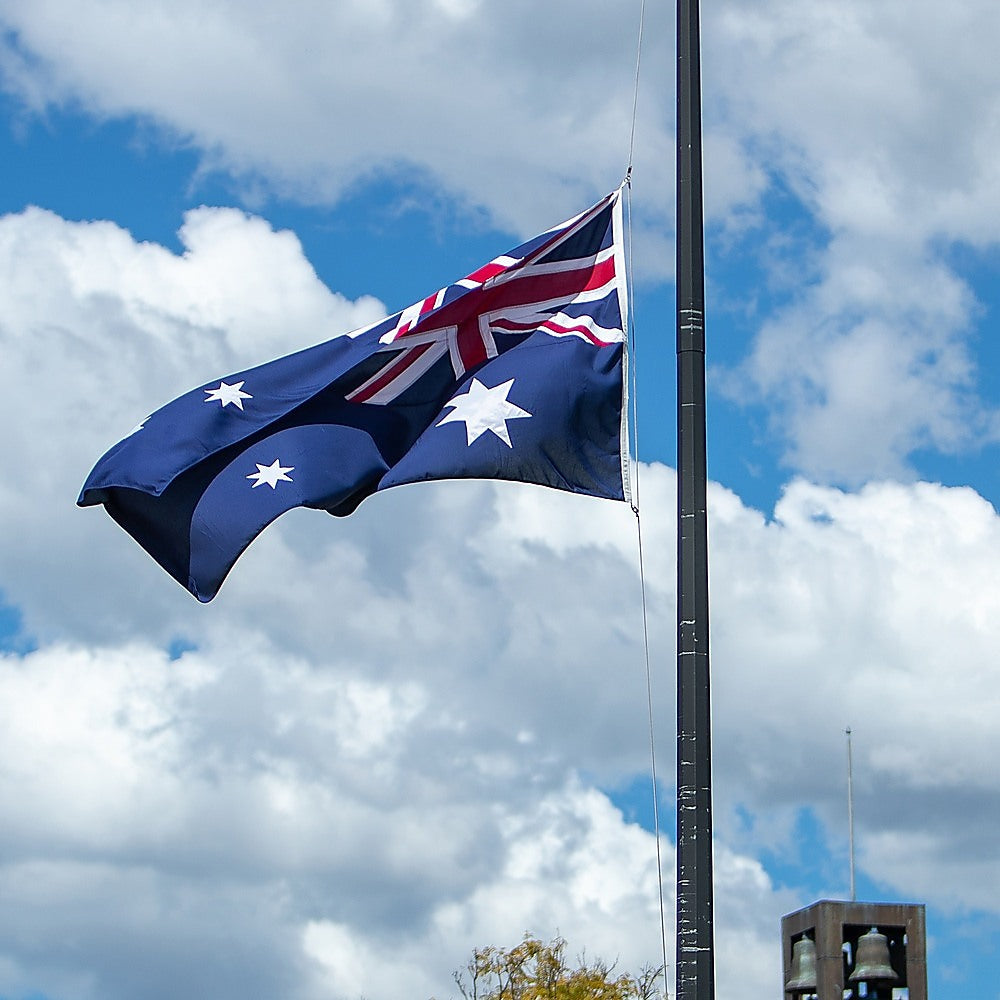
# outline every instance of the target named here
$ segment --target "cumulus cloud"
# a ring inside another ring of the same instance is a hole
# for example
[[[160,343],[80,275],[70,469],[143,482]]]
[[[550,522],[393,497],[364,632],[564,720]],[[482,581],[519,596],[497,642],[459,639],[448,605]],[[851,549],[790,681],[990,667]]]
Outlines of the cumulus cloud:
[[[656,858],[651,835],[625,822],[604,796],[565,775],[554,788],[521,798],[477,791],[474,782],[413,761],[409,754],[426,704],[386,685],[344,681],[327,671],[266,656],[229,661],[224,650],[189,653],[173,663],[152,647],[85,648],[61,645],[0,661],[3,759],[17,763],[0,773],[5,808],[0,924],[5,930],[0,986],[6,992],[42,987],[66,997],[173,996],[178,991],[236,997],[253,981],[258,996],[396,997],[407,982],[415,995],[450,995],[450,977],[477,945],[516,942],[528,927],[546,935],[559,932],[588,952],[633,968],[659,961]],[[762,953],[781,902],[759,864],[719,847],[719,895],[740,902],[720,907],[720,954],[731,957],[749,941]],[[747,988],[764,996],[775,977],[775,962],[764,960]],[[726,959],[723,983],[744,966]],[[665,875],[669,882],[672,852],[664,845]],[[236,675],[248,694],[233,698]]]
[[[237,995],[252,981],[263,996],[329,996],[331,928],[341,928],[382,966],[392,939],[419,964],[429,991],[442,992],[476,939],[438,935],[430,963],[423,931],[491,883],[502,896],[509,855],[538,834],[558,846],[577,837],[568,816],[601,814],[602,843],[612,855],[647,838],[615,814],[604,797],[566,784],[577,767],[614,774],[631,769],[637,746],[623,720],[642,687],[617,683],[615,697],[597,707],[592,694],[622,637],[600,628],[601,615],[617,589],[635,589],[627,549],[628,511],[611,504],[618,515],[590,545],[607,565],[599,586],[587,586],[577,546],[567,545],[546,579],[531,573],[540,558],[529,507],[520,541],[503,533],[503,496],[486,483],[394,491],[365,506],[349,523],[298,511],[260,540],[209,613],[162,575],[106,517],[71,506],[88,465],[127,427],[203,371],[207,378],[358,325],[382,311],[375,301],[348,302],[320,285],[293,237],[237,212],[204,209],[187,216],[181,255],[141,243],[111,224],[70,223],[37,209],[0,220],[0,270],[4,271],[2,418],[9,426],[6,457],[20,475],[6,479],[0,500],[3,522],[18,527],[0,539],[2,587],[39,649],[1,661],[4,836],[1,991],[40,989],[71,997],[135,996],[141,979],[153,979],[190,994]],[[571,646],[556,643],[563,612],[544,590],[561,580],[591,619]],[[508,923],[554,934],[550,912],[512,905]],[[393,995],[391,978],[366,995]],[[606,905],[628,915],[614,892]],[[189,650],[172,662],[166,648]],[[578,878],[589,877],[585,851]]]
[[[206,379],[375,317],[379,303],[346,301],[319,284],[293,238],[237,211],[201,210],[186,219],[183,255],[136,241],[114,225],[70,222],[35,209],[0,220],[2,393],[8,464],[0,501],[0,579],[38,648],[0,661],[1,992],[41,989],[65,997],[134,997],[148,978],[200,994],[298,996],[396,996],[404,980],[441,996],[471,947],[560,931],[574,944],[626,964],[657,959],[653,838],[622,818],[603,793],[646,770],[647,740],[634,522],[628,507],[513,484],[459,483],[404,487],[373,498],[346,521],[303,510],[285,516],[250,547],[214,604],[202,607],[171,581],[102,512],[71,507],[90,461],[136,419],[204,372]],[[761,999],[777,989],[776,919],[807,899],[772,882],[755,851],[797,852],[796,815],[810,808],[835,846],[843,840],[843,725],[854,727],[859,845],[862,868],[898,891],[940,905],[994,908],[975,858],[989,865],[1000,790],[991,762],[1000,750],[992,660],[1000,615],[992,579],[1000,552],[1000,518],[972,489],[878,483],[851,494],[795,480],[769,519],[719,486],[710,492],[720,984]],[[641,468],[656,717],[671,731],[673,538],[674,472],[656,464]]]
[[[1000,103],[995,85],[998,71],[988,52],[1000,22],[995,4],[974,0],[947,12],[930,3],[889,2],[874,6],[855,0],[847,2],[772,0],[762,4],[731,0],[707,11],[707,53],[716,71],[707,73],[709,88],[733,129],[766,140],[769,160],[834,232],[849,231],[892,243],[906,243],[936,235],[986,244],[996,241],[987,221],[1000,210],[1000,188],[989,165],[1000,139]]]
[[[629,965],[657,957],[652,838],[624,821],[602,794],[647,766],[634,527],[628,509],[531,488],[475,483],[406,487],[368,500],[347,523],[304,510],[287,515],[250,548],[212,607],[199,607],[101,513],[71,508],[91,462],[151,409],[192,385],[362,325],[384,311],[375,299],[348,300],[321,285],[293,236],[232,208],[188,213],[178,253],[141,243],[110,222],[71,223],[38,208],[0,219],[0,401],[6,474],[0,481],[0,585],[38,649],[0,661],[1,992],[88,998],[185,995],[304,997],[449,993],[450,973],[476,944],[513,942],[529,927]],[[790,466],[823,483],[910,478],[909,455],[924,447],[951,454],[994,435],[998,421],[976,397],[978,302],[942,249],[955,242],[991,249],[999,205],[996,4],[729,1],[704,10],[708,220],[735,254],[762,244],[763,308],[743,363],[729,373],[728,392],[768,406]],[[802,809],[815,815],[835,855],[846,852],[843,726],[853,726],[859,862],[870,879],[936,906],[996,910],[992,831],[1000,820],[996,683],[998,514],[973,490],[875,481],[854,494],[796,479],[769,518],[714,486],[711,507],[720,992],[763,998],[777,991],[777,916],[808,900],[771,882],[760,852],[798,858]],[[536,231],[618,182],[624,168],[635,30],[625,4],[342,3],[279,13],[260,4],[17,4],[0,2],[2,85],[39,113],[61,104],[104,118],[137,116],[250,188],[307,201],[333,201],[380,177],[434,185],[514,231]],[[636,156],[637,242],[665,258],[672,179],[669,24],[650,8]],[[655,464],[642,470],[657,719],[672,729],[673,544],[673,472]],[[774,195],[791,198],[795,225],[767,219]],[[835,895],[847,884],[846,862],[825,874]],[[594,58],[593,37],[617,56]]]
[[[50,623],[111,623],[119,617],[101,600],[89,600],[85,580],[104,580],[109,572],[106,549],[98,542],[84,543],[79,516],[69,506],[95,459],[158,406],[190,388],[194,371],[211,376],[262,362],[357,327],[385,313],[380,303],[367,297],[351,302],[324,287],[304,258],[298,241],[290,232],[274,233],[265,222],[230,209],[199,209],[188,214],[179,236],[186,250],[179,256],[155,244],[137,244],[129,234],[109,222],[71,223],[38,208],[0,218],[0,270],[6,275],[0,295],[0,340],[5,360],[0,379],[6,434],[5,453],[19,471],[0,485],[4,522],[18,529],[7,534],[3,558],[6,580],[21,578],[17,600],[49,617],[45,622],[28,613],[27,627],[44,633]],[[161,602],[151,595],[151,618],[161,615]]]
[[[991,505],[970,489],[926,484],[872,484],[854,495],[797,481],[787,489],[770,524],[723,494],[714,505],[715,713],[725,737],[716,744],[719,799],[749,805],[758,819],[753,836],[793,855],[798,851],[796,819],[806,805],[822,817],[832,843],[846,845],[844,727],[854,729],[855,791],[860,863],[870,876],[907,894],[942,904],[987,905],[974,859],[992,857],[989,832],[997,821],[998,791],[989,762],[998,751],[996,676],[991,666],[998,598],[991,580],[1000,542],[1000,521]],[[846,866],[830,890],[844,892]],[[940,881],[941,865],[947,863],[952,879]]]
[[[996,62],[986,52],[1000,25],[996,5],[973,1],[946,13],[932,4],[796,3],[778,0],[762,4],[731,0],[706,11],[706,101],[718,128],[770,177],[769,191],[792,197],[809,223],[807,236],[796,237],[793,223],[782,236],[791,243],[764,268],[765,279],[781,289],[770,315],[763,315],[739,378],[725,387],[732,396],[762,402],[771,414],[771,431],[786,443],[785,464],[809,476],[852,486],[871,478],[914,475],[908,461],[921,448],[952,453],[996,441],[995,418],[977,395],[974,332],[979,317],[973,292],[943,251],[954,241],[981,248],[995,245],[1000,192],[991,164],[1000,150],[1000,108]],[[773,244],[784,213],[777,207],[774,222],[755,231]]]
[[[826,249],[820,282],[794,295],[794,301],[763,321],[738,379],[723,379],[723,389],[735,396],[748,389],[755,398],[769,400],[771,432],[786,442],[785,463],[818,480],[857,485],[870,478],[912,477],[908,456],[921,449],[953,454],[992,439],[990,414],[976,394],[976,363],[971,342],[976,303],[970,289],[943,264],[926,260],[900,259],[883,252],[876,261],[870,247],[853,237],[836,240]]]
[[[39,107],[73,100],[101,117],[138,114],[152,119],[203,154],[206,169],[220,169],[304,200],[334,200],[357,183],[400,172],[440,184],[469,205],[485,205],[499,223],[528,233],[573,213],[621,181],[627,164],[637,12],[620,4],[492,4],[390,0],[299,6],[277,13],[265,4],[191,0],[165,7],[138,7],[100,0],[71,8],[55,0],[26,9],[5,3],[0,12],[9,30],[1,55],[7,87]],[[662,135],[652,107],[645,108],[652,136]],[[653,31],[651,47],[669,48],[666,33]]]
[[[1000,89],[990,41],[1000,28],[996,4],[975,0],[946,11],[931,3],[726,0],[703,11],[706,205],[714,249],[759,260],[763,272],[759,314],[743,364],[734,365],[726,389],[734,399],[765,407],[790,469],[847,486],[886,476],[912,476],[911,456],[928,447],[952,454],[996,439],[1000,420],[976,397],[975,296],[942,250],[957,241],[983,250],[994,246],[1000,190],[993,167],[1000,149]],[[266,4],[208,0],[137,6],[105,0],[40,0],[30,5],[0,2],[0,80],[28,109],[73,106],[101,119],[133,117],[154,125],[167,140],[198,151],[202,170],[234,177],[248,201],[267,194],[331,204],[373,183],[439,188],[461,209],[484,209],[493,223],[524,235],[571,214],[620,181],[627,157],[638,10],[630,3],[489,4],[434,0],[298,5],[277,15]],[[636,272],[643,279],[668,274],[672,236],[672,24],[665,7],[647,5],[635,154]],[[790,208],[810,235],[799,240],[784,215]],[[773,257],[766,248],[786,242],[785,251]]]

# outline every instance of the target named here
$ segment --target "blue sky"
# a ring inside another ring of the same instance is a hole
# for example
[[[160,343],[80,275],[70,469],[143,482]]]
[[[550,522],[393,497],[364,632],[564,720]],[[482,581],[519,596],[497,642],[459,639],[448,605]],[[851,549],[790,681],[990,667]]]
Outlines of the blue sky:
[[[451,973],[478,944],[515,942],[526,928],[635,967],[659,954],[634,522],[622,506],[481,482],[410,487],[371,499],[345,522],[293,511],[253,544],[212,606],[198,606],[102,514],[73,507],[82,480],[99,454],[152,409],[192,386],[337,334],[401,307],[586,206],[619,183],[626,163],[638,4],[389,0],[285,5],[185,0],[171,4],[0,2],[0,401],[7,471],[0,492],[0,998],[369,997],[452,995]],[[860,895],[927,902],[933,995],[997,998],[1000,699],[994,652],[1000,642],[998,412],[1000,70],[994,65],[1000,13],[992,4],[720,0],[704,12],[713,652],[719,992],[755,999],[778,995],[780,915],[847,889],[844,726],[853,726]],[[664,831],[672,831],[673,544],[672,13],[648,3],[637,125],[633,198],[640,456]]]

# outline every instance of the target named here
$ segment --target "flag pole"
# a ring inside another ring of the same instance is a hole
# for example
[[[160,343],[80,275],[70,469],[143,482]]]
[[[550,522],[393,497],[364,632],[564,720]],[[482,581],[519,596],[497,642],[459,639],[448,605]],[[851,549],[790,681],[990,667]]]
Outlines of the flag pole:
[[[704,263],[699,13],[698,0],[677,0],[677,222],[676,243],[678,428],[677,645],[677,832],[675,1000],[714,1000],[713,878],[711,798],[711,725],[709,663],[709,596],[708,592],[704,300]]]

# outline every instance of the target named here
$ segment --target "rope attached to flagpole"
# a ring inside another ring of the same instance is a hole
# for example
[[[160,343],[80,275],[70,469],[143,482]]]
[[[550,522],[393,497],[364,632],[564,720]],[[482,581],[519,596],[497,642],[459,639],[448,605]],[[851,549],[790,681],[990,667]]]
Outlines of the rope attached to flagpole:
[[[637,115],[637,106],[639,87],[644,19],[645,0],[640,0],[639,27],[638,31],[636,61],[634,79],[633,98],[626,178],[626,182],[630,177],[632,168]]]
[[[651,666],[645,569],[639,499],[640,486],[639,479],[637,399],[636,387],[637,374],[634,302],[632,264],[632,174],[637,115],[645,6],[645,0],[640,0],[639,20],[627,167],[624,179],[626,214],[626,261],[629,319],[628,335],[629,375],[629,400],[631,408],[631,482],[635,484],[630,501],[636,521],[646,688],[647,699],[652,805],[653,814],[664,989],[664,1000],[669,1000],[668,956],[658,796]]]
[[[641,598],[642,626],[647,700],[652,799],[662,956],[662,967],[665,1000],[669,1000],[668,959],[659,813],[651,666],[645,570],[641,520],[639,504],[639,489],[638,435],[636,412],[636,384],[635,315],[633,303],[632,280],[631,184],[629,180],[626,184],[626,264],[630,319],[628,335],[631,360],[629,370],[634,452],[630,457],[632,472],[630,477],[634,487],[631,498],[631,507],[636,519],[637,542]]]

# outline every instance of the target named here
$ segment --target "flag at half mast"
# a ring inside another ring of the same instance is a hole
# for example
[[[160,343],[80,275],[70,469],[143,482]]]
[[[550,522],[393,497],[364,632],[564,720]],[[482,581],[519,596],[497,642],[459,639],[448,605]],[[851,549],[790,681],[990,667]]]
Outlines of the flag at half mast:
[[[209,382],[163,406],[103,456],[89,476],[78,500],[80,506],[101,505],[168,572],[201,601],[211,600],[240,554],[269,522],[293,507],[304,506],[346,516],[374,492],[405,483],[454,478],[504,479],[538,484],[587,495],[622,500],[628,493],[624,391],[626,304],[619,189],[577,217],[533,239],[388,319],[265,364]]]

